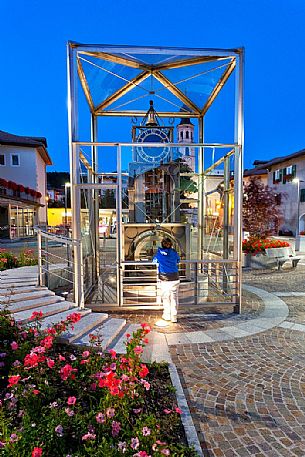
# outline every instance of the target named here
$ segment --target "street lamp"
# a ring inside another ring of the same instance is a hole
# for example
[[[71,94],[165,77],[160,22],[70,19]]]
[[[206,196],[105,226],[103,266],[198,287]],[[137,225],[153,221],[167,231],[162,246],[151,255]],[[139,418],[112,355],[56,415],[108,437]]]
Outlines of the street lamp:
[[[294,178],[292,181],[292,182],[297,184],[297,222],[296,227],[295,246],[295,250],[299,250],[300,248],[300,241],[299,226],[300,208],[300,182],[304,182],[305,181],[298,179],[300,178]]]
[[[67,231],[67,189],[72,186],[70,182],[66,182],[65,185],[65,227]]]

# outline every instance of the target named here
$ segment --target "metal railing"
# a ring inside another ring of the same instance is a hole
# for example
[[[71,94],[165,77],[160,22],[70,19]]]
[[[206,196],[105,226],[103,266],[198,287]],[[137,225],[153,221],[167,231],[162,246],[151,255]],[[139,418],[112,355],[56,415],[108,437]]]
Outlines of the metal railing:
[[[180,285],[179,292],[179,301],[181,305],[191,306],[192,305],[208,305],[212,304],[236,306],[235,311],[239,312],[240,301],[239,288],[239,263],[235,260],[224,260],[210,259],[208,260],[183,260],[179,266]],[[139,306],[154,305],[161,306],[160,282],[158,278],[158,273],[157,264],[150,262],[143,261],[137,262],[130,262],[126,261],[121,263],[121,273],[120,290],[121,298],[120,303],[124,306]]]
[[[38,281],[41,286],[46,285],[50,289],[60,293],[68,294],[73,293],[73,299],[77,307],[84,308],[84,284],[83,263],[76,264],[74,260],[74,249],[78,249],[82,253],[82,244],[80,240],[76,240],[63,236],[53,234],[35,227],[37,233],[38,253]]]

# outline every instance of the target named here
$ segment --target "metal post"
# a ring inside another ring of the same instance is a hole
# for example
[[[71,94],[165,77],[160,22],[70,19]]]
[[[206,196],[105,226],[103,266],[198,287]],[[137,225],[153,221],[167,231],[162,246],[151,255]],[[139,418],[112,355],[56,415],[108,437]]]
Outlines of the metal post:
[[[239,54],[237,58],[236,72],[235,115],[235,143],[239,144],[235,149],[234,176],[234,257],[237,262],[237,282],[238,290],[235,299],[234,313],[241,313],[241,279],[242,267],[241,263],[242,241],[242,217],[243,177],[243,155],[244,133],[244,93],[243,89],[244,67],[244,50],[243,48],[239,50]]]
[[[81,244],[81,208],[80,189],[76,186],[79,182],[79,173],[80,175],[79,164],[78,149],[74,142],[77,141],[77,87],[75,79],[76,71],[76,51],[72,44],[68,44],[68,56],[67,60],[68,68],[68,111],[69,133],[70,176],[71,178],[71,200],[72,222],[72,238],[79,241],[79,243],[74,243],[73,251],[74,255],[74,300],[77,306],[81,307],[83,304],[83,291],[82,261],[83,263]]]
[[[199,154],[198,161],[198,239],[197,244],[198,260],[203,260],[204,245],[203,247],[204,239],[204,235],[205,199],[205,195],[204,170],[204,147],[200,147],[198,153]],[[199,139],[199,143],[204,143],[204,132],[203,119],[201,116],[198,121],[199,122],[198,129]]]
[[[42,260],[42,239],[41,232],[39,229],[37,232],[38,256],[38,284],[39,286],[43,286],[43,279]]]
[[[93,214],[92,228],[93,230],[94,251],[95,267],[95,278],[98,279],[100,272],[100,261],[99,238],[99,192],[96,188],[92,191],[93,203],[93,208],[92,206]],[[93,173],[92,178],[92,183],[98,183],[98,179],[97,175],[98,171],[98,159],[97,146],[93,145],[91,150],[92,164]],[[91,114],[91,142],[97,142],[97,117],[93,114]]]
[[[229,259],[229,202],[230,180],[230,161],[229,157],[225,157],[224,162],[224,186],[223,193],[224,191],[223,200],[224,207],[223,222],[223,259]],[[227,266],[223,265],[223,290],[227,293],[227,285],[228,287],[227,280],[226,267]]]
[[[123,286],[122,282],[123,280],[122,275],[123,273],[121,268],[122,254],[122,192],[122,181],[121,158],[122,150],[120,144],[117,147],[117,193],[116,204],[117,208],[116,215],[116,222],[117,234],[116,245],[117,279],[117,297],[119,306],[123,306]]]

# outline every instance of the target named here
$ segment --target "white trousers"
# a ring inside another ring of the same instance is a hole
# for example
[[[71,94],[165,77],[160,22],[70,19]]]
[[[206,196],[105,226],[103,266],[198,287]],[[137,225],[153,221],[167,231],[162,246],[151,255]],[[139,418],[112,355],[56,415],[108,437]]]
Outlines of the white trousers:
[[[161,281],[160,288],[163,307],[164,308],[163,313],[163,319],[168,320],[175,319],[177,318],[178,302],[178,292],[179,288],[180,280],[173,281]]]

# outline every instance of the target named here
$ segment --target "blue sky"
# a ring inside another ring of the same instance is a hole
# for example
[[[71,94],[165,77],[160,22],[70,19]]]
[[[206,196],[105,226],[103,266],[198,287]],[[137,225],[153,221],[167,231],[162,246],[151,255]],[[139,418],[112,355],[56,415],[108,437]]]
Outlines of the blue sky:
[[[246,51],[245,108],[245,166],[249,168],[254,159],[265,159],[292,153],[305,147],[304,121],[305,101],[304,84],[305,66],[304,43],[305,1],[301,0],[220,0],[216,1],[194,0],[155,0],[151,2],[119,0],[107,1],[99,0],[55,0],[51,1],[33,0],[0,0],[1,27],[0,32],[1,69],[0,76],[0,129],[19,135],[46,136],[54,166],[49,170],[68,170],[67,110],[66,105],[66,41],[71,40],[86,43],[96,43],[228,48],[244,46]],[[217,132],[217,120],[213,119],[211,131]]]

